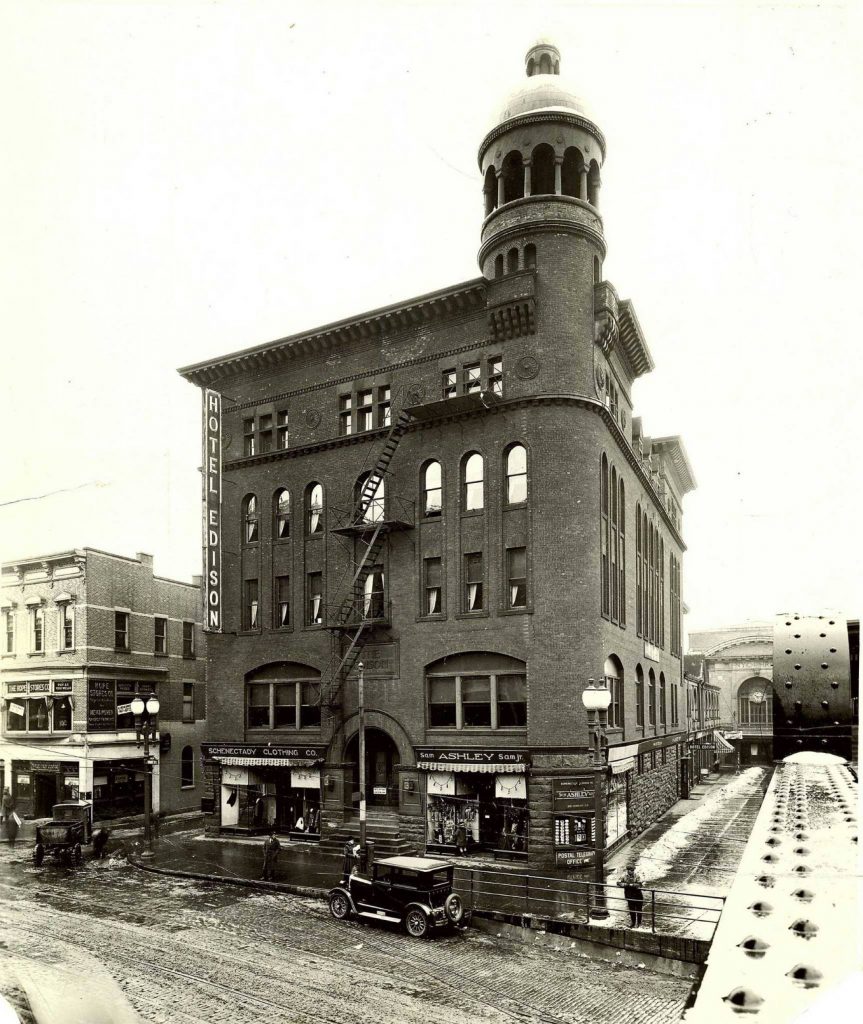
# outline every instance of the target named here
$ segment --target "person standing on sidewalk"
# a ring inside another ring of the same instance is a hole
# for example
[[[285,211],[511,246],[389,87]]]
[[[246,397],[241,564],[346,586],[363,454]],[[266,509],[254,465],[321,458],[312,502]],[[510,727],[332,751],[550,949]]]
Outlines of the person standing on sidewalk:
[[[8,841],[10,845],[14,845],[16,841],[20,825],[20,821],[15,811],[15,799],[7,786],[4,790],[0,807],[2,810],[2,817]]]
[[[352,837],[348,837],[344,847],[343,873],[346,878],[350,878],[356,868],[360,849],[359,843],[356,843]]]
[[[271,829],[269,834],[264,843],[264,857],[262,879],[269,881],[275,881],[275,871],[277,858],[281,847],[279,840],[275,837],[275,830]]]
[[[636,928],[641,926],[644,901],[644,894],[641,880],[635,872],[634,863],[629,863],[618,884],[623,886],[630,919],[630,927]]]

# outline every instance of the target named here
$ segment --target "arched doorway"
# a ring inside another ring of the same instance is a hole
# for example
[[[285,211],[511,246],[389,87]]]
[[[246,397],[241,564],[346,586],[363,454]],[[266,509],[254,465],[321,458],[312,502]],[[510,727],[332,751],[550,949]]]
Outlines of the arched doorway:
[[[398,803],[398,779],[395,769],[400,760],[397,746],[393,739],[384,731],[376,728],[365,728],[366,800],[370,806],[387,806],[396,807]],[[352,763],[351,803],[356,807],[359,803],[359,737],[356,733],[348,742],[345,749],[345,761]]]

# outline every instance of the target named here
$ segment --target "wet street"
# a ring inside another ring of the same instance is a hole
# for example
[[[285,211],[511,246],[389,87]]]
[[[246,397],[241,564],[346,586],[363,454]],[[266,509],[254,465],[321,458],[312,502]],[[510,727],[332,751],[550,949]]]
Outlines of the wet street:
[[[556,948],[516,944],[472,930],[418,942],[391,927],[335,922],[322,901],[153,875],[118,860],[90,861],[75,870],[49,864],[37,870],[29,862],[29,846],[0,846],[0,987],[11,992],[17,967],[38,964],[85,980],[107,971],[145,1021],[249,1024],[382,1021],[403,1024],[532,1021],[574,1024],[678,1020],[690,982],[614,962],[613,950],[606,959],[586,957],[561,937]]]

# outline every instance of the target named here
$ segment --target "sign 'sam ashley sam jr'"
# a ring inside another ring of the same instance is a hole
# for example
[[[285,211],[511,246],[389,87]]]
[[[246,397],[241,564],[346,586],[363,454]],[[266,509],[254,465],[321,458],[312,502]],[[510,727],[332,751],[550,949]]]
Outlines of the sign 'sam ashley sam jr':
[[[222,632],[221,500],[222,480],[222,455],[221,444],[222,399],[220,394],[210,389],[204,389],[203,454],[202,474],[203,480],[205,613],[204,630],[212,632]]]

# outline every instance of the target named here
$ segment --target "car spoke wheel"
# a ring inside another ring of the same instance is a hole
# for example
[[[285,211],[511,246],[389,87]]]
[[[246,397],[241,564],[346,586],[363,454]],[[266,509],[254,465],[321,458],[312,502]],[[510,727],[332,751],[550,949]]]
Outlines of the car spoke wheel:
[[[412,908],[407,914],[404,920],[404,924],[407,932],[412,936],[418,938],[422,938],[427,934],[429,926],[427,915],[420,908]]]
[[[452,924],[458,924],[463,917],[464,911],[462,901],[459,895],[455,893],[450,893],[446,900],[444,905],[446,914]]]
[[[332,916],[338,920],[344,920],[349,916],[351,911],[350,904],[346,896],[343,893],[337,892],[330,896],[330,909]]]

